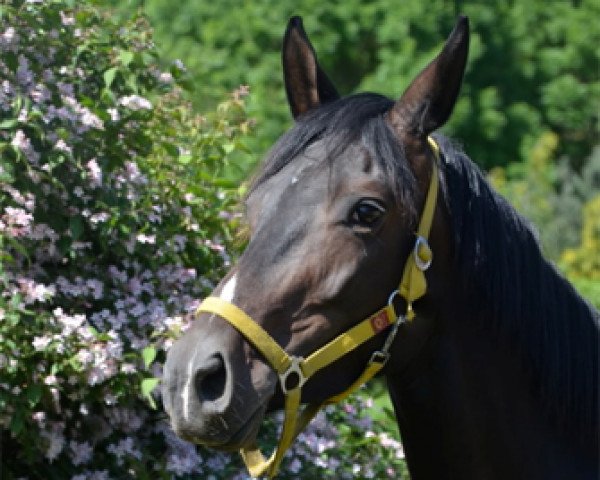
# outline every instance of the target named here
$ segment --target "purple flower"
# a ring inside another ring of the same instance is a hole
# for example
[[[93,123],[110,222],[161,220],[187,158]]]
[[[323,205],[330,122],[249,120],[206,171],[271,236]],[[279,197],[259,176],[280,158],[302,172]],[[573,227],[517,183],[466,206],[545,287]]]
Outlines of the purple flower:
[[[147,179],[140,171],[137,163],[128,160],[125,164],[125,178],[127,182],[135,183],[139,184],[143,184],[147,183]]]
[[[103,297],[104,285],[100,280],[91,278],[86,280],[86,285],[89,291],[95,300],[99,300]]]
[[[301,468],[302,468],[302,463],[298,458],[294,458],[287,468],[287,470],[294,474],[298,474],[299,473]]]
[[[57,321],[63,326],[63,330],[62,335],[67,336],[72,333],[77,329],[84,323],[86,319],[83,314],[68,315],[63,312],[62,308],[58,307],[53,312],[54,315]]]
[[[140,233],[136,236],[136,240],[140,243],[145,244],[155,244],[156,242],[156,235],[148,235],[141,233]]]
[[[21,151],[32,164],[36,165],[39,161],[40,155],[39,153],[35,151],[31,144],[30,140],[22,130],[17,130],[11,144],[13,147]]]
[[[71,147],[67,145],[65,141],[63,139],[59,139],[54,146],[54,149],[70,154],[72,151]]]
[[[44,285],[27,278],[19,278],[18,281],[21,293],[24,295],[24,300],[25,304],[30,304],[36,302],[43,302],[56,294],[56,289],[53,285],[49,286]]]
[[[14,27],[10,26],[0,35],[0,48],[3,50],[8,50],[15,51],[19,37],[16,32]]]
[[[62,451],[64,447],[65,442],[64,433],[63,435],[64,426],[59,423],[54,423],[50,431],[42,431],[42,437],[46,442],[47,446],[46,447],[45,455],[47,459],[51,462],[55,460]]]
[[[98,165],[97,160],[94,158],[89,161],[86,165],[93,186],[102,186],[102,177],[103,179],[102,171]]]
[[[104,130],[104,125],[101,119],[93,113],[88,109],[84,107],[80,110],[81,122],[84,126],[100,130]]]
[[[124,456],[131,456],[139,460],[142,458],[142,454],[140,450],[136,448],[135,443],[132,437],[127,437],[119,441],[116,445],[114,444],[109,445],[108,451],[117,457],[117,464],[122,465]]]
[[[187,71],[187,69],[183,63],[180,59],[177,59],[173,62],[175,67],[179,70],[183,72]]]
[[[62,11],[59,12],[61,18],[61,22],[63,26],[71,26],[75,24],[75,18],[72,16],[66,14]]]
[[[5,232],[14,237],[22,237],[28,235],[31,230],[31,221],[33,220],[33,216],[21,208],[5,207],[5,214],[0,216],[0,232]]]
[[[150,101],[140,96],[136,95],[129,95],[131,96],[126,96],[119,99],[118,104],[135,111],[140,110],[148,110],[152,109],[152,105]]]
[[[110,116],[112,122],[116,122],[120,119],[120,115],[118,110],[115,108],[109,108],[108,107],[107,112]]]
[[[27,86],[33,82],[33,74],[31,70],[30,71],[29,61],[24,55],[20,54],[18,57],[18,65],[16,74],[16,78],[19,84],[23,86]]]
[[[31,98],[35,103],[39,104],[47,102],[51,99],[51,92],[44,84],[38,83],[34,88],[30,90],[29,94]]]
[[[51,343],[52,338],[50,336],[44,335],[46,336],[36,336],[32,342],[33,347],[37,351],[41,351],[45,350],[47,346]]]
[[[81,350],[77,353],[77,358],[80,363],[84,366],[88,365],[92,363],[94,359],[94,355],[93,354],[89,349],[86,348]]]

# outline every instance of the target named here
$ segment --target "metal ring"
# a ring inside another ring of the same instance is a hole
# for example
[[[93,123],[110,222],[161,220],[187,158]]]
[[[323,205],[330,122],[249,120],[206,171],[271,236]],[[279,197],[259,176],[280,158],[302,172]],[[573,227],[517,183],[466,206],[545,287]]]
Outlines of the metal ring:
[[[430,267],[433,258],[433,254],[428,242],[427,239],[421,236],[418,236],[415,243],[414,250],[415,265],[422,271],[426,271]],[[419,255],[419,249],[421,245],[425,246],[431,253],[431,257],[426,261],[422,260]]]
[[[280,382],[281,388],[284,394],[287,395],[289,391],[297,388],[301,388],[307,380],[303,373],[300,365],[305,359],[301,357],[297,357],[291,356],[291,363],[287,370],[279,375]],[[290,374],[296,374],[298,377],[297,384],[292,387],[288,388],[286,383]]]
[[[394,290],[390,295],[388,299],[388,306],[393,305],[393,301],[398,294],[399,296],[399,292],[398,290]]]

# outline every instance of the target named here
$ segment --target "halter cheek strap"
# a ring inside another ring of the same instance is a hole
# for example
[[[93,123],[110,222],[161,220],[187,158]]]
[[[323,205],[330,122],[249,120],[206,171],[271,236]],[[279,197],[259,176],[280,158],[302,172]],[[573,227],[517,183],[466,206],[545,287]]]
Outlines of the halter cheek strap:
[[[436,161],[432,169],[430,183],[421,218],[416,235],[416,239],[412,255],[408,256],[398,291],[400,295],[404,298],[407,304],[406,318],[411,321],[415,315],[412,307],[412,303],[426,294],[427,285],[424,273],[429,267],[433,259],[433,253],[428,243],[428,239],[432,224],[437,202],[437,198],[439,187],[439,175],[437,165],[440,160],[440,150],[438,144],[430,137],[428,137],[428,142],[434,153]]]
[[[279,376],[280,385],[285,397],[285,418],[278,446],[269,459],[265,459],[257,446],[243,448],[240,452],[250,474],[255,478],[266,474],[270,479],[276,475],[284,454],[297,436],[308,424],[323,406],[339,402],[347,397],[381,370],[389,358],[389,351],[400,324],[415,317],[412,304],[426,293],[427,286],[424,273],[432,263],[432,253],[428,241],[436,205],[439,186],[437,163],[439,159],[439,147],[432,138],[427,139],[435,154],[436,162],[432,168],[431,179],[412,254],[407,259],[399,287],[390,296],[387,305],[305,358],[290,355],[257,323],[238,307],[218,297],[207,297],[199,307],[196,314],[204,312],[218,315],[227,321],[243,335],[262,355]],[[309,404],[300,409],[301,391],[303,384],[318,371],[334,362],[389,327],[393,325],[381,349],[374,352],[362,374],[344,391],[320,403]],[[407,306],[405,315],[397,315],[392,302],[397,294],[403,297]]]

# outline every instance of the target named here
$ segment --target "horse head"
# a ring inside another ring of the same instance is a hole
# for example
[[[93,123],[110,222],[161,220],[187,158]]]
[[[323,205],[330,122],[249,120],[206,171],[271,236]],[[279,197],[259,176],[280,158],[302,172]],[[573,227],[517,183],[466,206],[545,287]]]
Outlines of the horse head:
[[[414,80],[397,102],[372,93],[341,98],[320,65],[299,18],[290,19],[283,43],[283,65],[286,91],[295,125],[275,143],[262,170],[251,186],[245,202],[250,232],[249,244],[236,264],[211,295],[238,308],[271,337],[276,345],[292,358],[303,359],[362,322],[392,299],[397,310],[404,312],[410,302],[395,295],[407,260],[415,248],[415,237],[435,170],[436,154],[428,137],[449,118],[459,91],[467,56],[469,34],[467,18],[460,19],[441,52]],[[164,371],[163,400],[175,432],[186,439],[215,448],[230,450],[252,446],[266,411],[281,406],[284,398],[279,376],[262,351],[222,315],[205,311],[170,349]],[[317,404],[347,389],[362,374],[372,355],[384,342],[387,336],[376,331],[353,350],[320,369],[303,386],[299,402]],[[445,268],[449,251],[445,221],[434,197],[431,209],[431,247],[436,259],[426,273],[429,279]],[[397,366],[423,344],[431,325],[426,320],[401,326],[405,339],[403,347],[387,346]],[[432,299],[443,294],[433,279],[415,304],[415,311],[426,311]]]

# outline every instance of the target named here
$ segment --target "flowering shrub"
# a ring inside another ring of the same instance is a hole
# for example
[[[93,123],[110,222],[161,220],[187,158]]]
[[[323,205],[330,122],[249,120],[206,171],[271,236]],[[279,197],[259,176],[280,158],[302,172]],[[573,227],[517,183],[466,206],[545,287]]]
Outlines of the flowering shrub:
[[[185,84],[185,68],[178,62],[161,71],[147,24],[141,17],[122,27],[85,2],[53,1],[17,1],[0,6],[0,477],[62,479],[161,478],[247,478],[238,458],[203,450],[174,437],[157,402],[161,363],[174,338],[189,324],[194,308],[230,263],[237,191],[221,176],[229,161],[244,148],[240,140],[252,124],[244,115],[245,88],[238,89],[209,119],[194,114],[182,98],[179,86]],[[348,403],[345,411],[332,410],[320,415],[298,441],[286,465],[282,478],[305,478],[335,472],[342,478],[398,476],[404,467],[400,444],[383,434],[385,415],[377,422],[364,415],[369,399],[363,395]],[[274,424],[267,436],[274,445]]]
[[[0,123],[0,245],[2,257],[0,309],[0,416],[3,456],[11,459],[7,477],[66,478],[121,476],[141,477],[156,468],[170,469],[184,458],[173,453],[179,444],[169,438],[160,414],[152,409],[162,353],[175,333],[186,325],[189,313],[228,262],[226,246],[230,238],[227,220],[220,217],[233,198],[213,181],[247,124],[238,92],[212,121],[195,116],[181,100],[176,82],[184,73],[178,64],[165,72],[159,70],[148,28],[140,18],[124,29],[110,23],[107,17],[86,6],[69,11],[65,2],[17,2],[11,7],[2,7]]]

